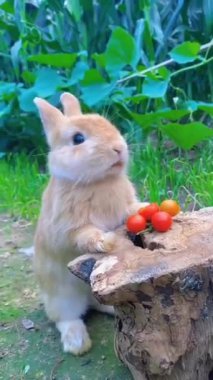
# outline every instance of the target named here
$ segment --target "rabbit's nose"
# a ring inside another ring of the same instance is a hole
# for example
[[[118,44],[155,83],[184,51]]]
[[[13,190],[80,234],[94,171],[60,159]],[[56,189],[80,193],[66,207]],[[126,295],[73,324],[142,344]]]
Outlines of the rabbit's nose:
[[[119,154],[121,153],[121,149],[119,148],[113,148],[114,151]]]
[[[113,150],[120,156],[122,152],[123,148],[120,146],[118,147],[113,147]]]

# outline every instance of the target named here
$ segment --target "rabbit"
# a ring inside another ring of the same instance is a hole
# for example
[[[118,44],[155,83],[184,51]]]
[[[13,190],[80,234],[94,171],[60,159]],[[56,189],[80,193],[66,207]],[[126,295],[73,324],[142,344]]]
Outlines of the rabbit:
[[[115,244],[116,238],[115,229],[123,224],[127,216],[137,211],[143,204],[138,201],[134,187],[128,178],[126,171],[128,160],[128,150],[126,142],[116,127],[103,117],[97,114],[82,114],[79,101],[73,94],[63,93],[60,98],[63,108],[63,113],[45,100],[40,98],[35,98],[34,102],[38,109],[50,149],[48,157],[48,164],[51,177],[42,199],[42,205],[35,235],[35,257],[34,261],[35,271],[40,286],[42,299],[48,316],[55,324],[60,333],[64,352],[69,352],[75,355],[85,354],[91,347],[91,340],[82,318],[90,307],[94,308],[102,312],[113,313],[113,307],[99,304],[92,294],[89,286],[69,272],[67,268],[68,262],[80,255],[86,253],[111,253]]]

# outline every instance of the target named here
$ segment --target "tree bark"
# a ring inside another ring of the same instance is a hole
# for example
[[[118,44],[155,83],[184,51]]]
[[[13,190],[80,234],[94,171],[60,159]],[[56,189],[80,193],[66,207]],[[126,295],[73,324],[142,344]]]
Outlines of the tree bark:
[[[117,230],[117,245],[113,253],[109,255],[86,255],[79,257],[69,264],[70,271],[91,284],[92,291],[98,300],[102,303],[114,305],[116,318],[115,331],[115,349],[120,359],[127,365],[131,372],[134,380],[213,380],[213,208],[206,208],[192,213],[180,214],[174,220],[172,229],[165,233],[144,233],[141,240],[138,236],[135,243],[144,247],[137,247],[127,238],[124,230]]]

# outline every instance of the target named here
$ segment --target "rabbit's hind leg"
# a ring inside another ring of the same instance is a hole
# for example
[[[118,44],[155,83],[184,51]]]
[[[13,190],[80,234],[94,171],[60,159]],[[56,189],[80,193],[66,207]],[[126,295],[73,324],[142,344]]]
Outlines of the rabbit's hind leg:
[[[73,277],[69,273],[69,280],[66,284],[65,278],[61,283],[58,282],[56,287],[54,293],[43,292],[43,300],[47,314],[51,320],[55,322],[57,328],[61,334],[61,339],[64,352],[69,352],[75,355],[80,355],[88,351],[91,347],[91,341],[85,325],[81,318],[87,311],[89,307],[89,288],[79,280]],[[72,280],[70,282],[70,275]]]
[[[81,355],[86,352],[91,348],[92,344],[84,322],[80,319],[75,319],[77,320],[61,321],[56,323],[56,325],[61,334],[61,341],[63,345],[63,348],[64,352],[69,352],[75,355]]]

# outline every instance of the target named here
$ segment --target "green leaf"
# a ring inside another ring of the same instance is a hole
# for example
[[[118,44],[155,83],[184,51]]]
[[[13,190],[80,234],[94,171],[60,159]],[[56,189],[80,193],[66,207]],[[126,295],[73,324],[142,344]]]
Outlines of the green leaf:
[[[86,87],[82,88],[82,99],[85,103],[86,104],[91,107],[98,103],[99,103],[103,100],[108,100],[106,99],[112,91],[115,86],[115,84],[110,84],[106,83],[104,84],[99,84],[93,85]]]
[[[156,117],[160,119],[170,120],[174,121],[179,120],[185,116],[189,114],[189,111],[184,109],[180,109],[174,110],[170,109],[166,109],[166,110],[159,111],[155,113]]]
[[[134,120],[142,127],[145,128],[149,127],[154,124],[156,123],[157,119],[156,114],[154,113],[142,114],[132,113],[131,115]]]
[[[95,104],[99,103],[104,99],[106,99],[108,95],[113,91],[111,90],[115,87],[115,83],[107,83],[101,75],[96,69],[92,69],[87,71],[84,78],[81,82],[81,87],[82,95],[81,97],[85,104],[86,104],[90,107],[95,105]]]
[[[160,129],[167,135],[180,147],[184,149],[190,149],[195,145],[197,144],[203,140],[213,137],[213,130],[207,127],[202,123],[200,122],[191,122],[193,123],[184,124],[172,123],[174,124],[161,125]]]
[[[11,82],[11,83],[4,82],[0,82],[0,98],[4,98],[7,95],[11,93],[14,93],[16,90],[16,83]]]
[[[138,124],[144,128],[150,127],[151,126],[158,125],[161,123],[162,119],[165,120],[170,120],[174,121],[179,120],[183,117],[190,113],[188,112],[190,111],[184,109],[180,110],[173,110],[168,108],[168,109],[161,110],[157,112],[142,114],[133,113],[131,114],[133,118]]]
[[[36,110],[36,108],[33,102],[33,99],[37,96],[38,96],[37,92],[32,88],[30,89],[22,89],[19,98],[19,102],[21,110],[25,112],[35,112]]]
[[[156,79],[147,76],[144,81],[143,84],[142,91],[142,95],[152,98],[160,98],[164,97],[168,87],[169,81],[168,79],[164,80],[155,78]]]
[[[29,85],[32,85],[35,81],[36,76],[35,73],[34,73],[30,71],[24,71],[21,76],[22,76],[22,78],[24,81],[25,82]]]
[[[89,67],[87,63],[83,61],[78,61],[72,72],[71,78],[65,83],[69,86],[71,86],[77,83],[84,78],[86,71],[89,70]]]
[[[81,21],[81,17],[83,13],[83,10],[81,4],[79,0],[67,0],[66,2],[66,6],[70,14],[74,17],[76,22],[80,22]]]
[[[198,107],[198,102],[197,102],[193,100],[189,100],[189,101],[184,102],[182,106],[191,112],[197,111]]]
[[[35,107],[33,101],[34,97],[38,96],[46,98],[51,96],[55,94],[57,90],[57,88],[61,86],[62,85],[62,81],[61,77],[57,74],[57,72],[49,68],[43,68],[39,70],[38,69],[37,76],[34,86],[29,89],[22,89],[19,97],[19,101],[21,109],[26,112],[34,112],[36,108]]]
[[[141,94],[136,94],[133,96],[131,96],[127,98],[127,101],[129,101],[133,103],[134,104],[142,104],[143,101],[148,99],[147,98],[147,97]]]
[[[210,36],[211,35],[212,37],[213,31],[213,4],[212,0],[206,0],[202,2],[204,16],[206,27],[206,34]]]
[[[129,101],[132,97],[133,92],[135,91],[135,87],[133,86],[124,86],[122,87],[117,87],[114,91],[112,97],[113,102],[121,102],[125,100]]]
[[[14,12],[14,10],[13,1],[9,0],[11,1],[5,0],[1,0],[0,3],[0,9],[1,9],[9,13],[13,14]]]
[[[106,60],[104,52],[103,54],[94,53],[92,56],[92,57],[99,66],[103,68],[106,66]]]
[[[0,118],[4,117],[4,116],[9,114],[11,111],[11,104],[7,104],[9,105],[5,105],[5,106],[0,108]]]
[[[144,11],[145,15],[145,25],[143,35],[143,50],[147,52],[148,63],[152,65],[154,64],[155,58],[155,52],[153,40],[152,35],[151,26],[152,22],[150,18],[150,7],[145,7]]]
[[[200,102],[198,101],[191,100],[184,102],[183,107],[191,111],[192,112],[194,112],[198,110],[201,110],[207,113],[211,116],[213,116],[213,103]]]
[[[211,116],[213,116],[213,103],[198,102],[198,108],[204,111],[210,115]]]
[[[104,79],[101,75],[99,71],[95,69],[91,69],[86,72],[86,73],[83,80],[81,81],[81,85],[84,86],[89,86],[98,83],[106,83]]]
[[[198,58],[198,54],[200,50],[200,44],[197,42],[189,42],[189,41],[181,44],[172,49],[172,50],[169,55],[174,61],[180,64],[185,64],[183,63],[191,62],[197,59]]]
[[[156,75],[155,73],[155,77],[159,78],[160,79],[169,79],[170,77],[170,72],[166,67],[162,67],[158,69]]]
[[[16,26],[17,26],[21,35],[24,34],[24,33],[26,29],[26,24],[25,26],[26,18],[25,7],[25,3],[24,1],[14,0],[14,13]]]
[[[53,70],[49,68],[43,68],[39,70],[38,71],[37,78],[34,86],[33,89],[37,94],[37,96],[43,97],[47,97],[53,95],[59,86],[62,85],[62,79],[55,70]]]
[[[124,66],[129,65],[134,69],[135,69],[139,59],[139,56],[135,40],[127,31],[120,27],[116,27],[113,31],[110,38],[109,42],[108,42],[105,54],[106,68],[109,73],[114,75],[119,76],[119,72]]]
[[[20,39],[14,43],[10,50],[11,52],[11,59],[15,70],[17,77],[19,73],[20,55],[20,51],[22,47],[22,42]]]
[[[71,68],[75,62],[77,58],[78,54],[76,53],[68,53],[70,54],[64,53],[58,53],[54,54],[44,54],[32,55],[28,57],[28,61],[30,62],[34,62],[55,67]]]

